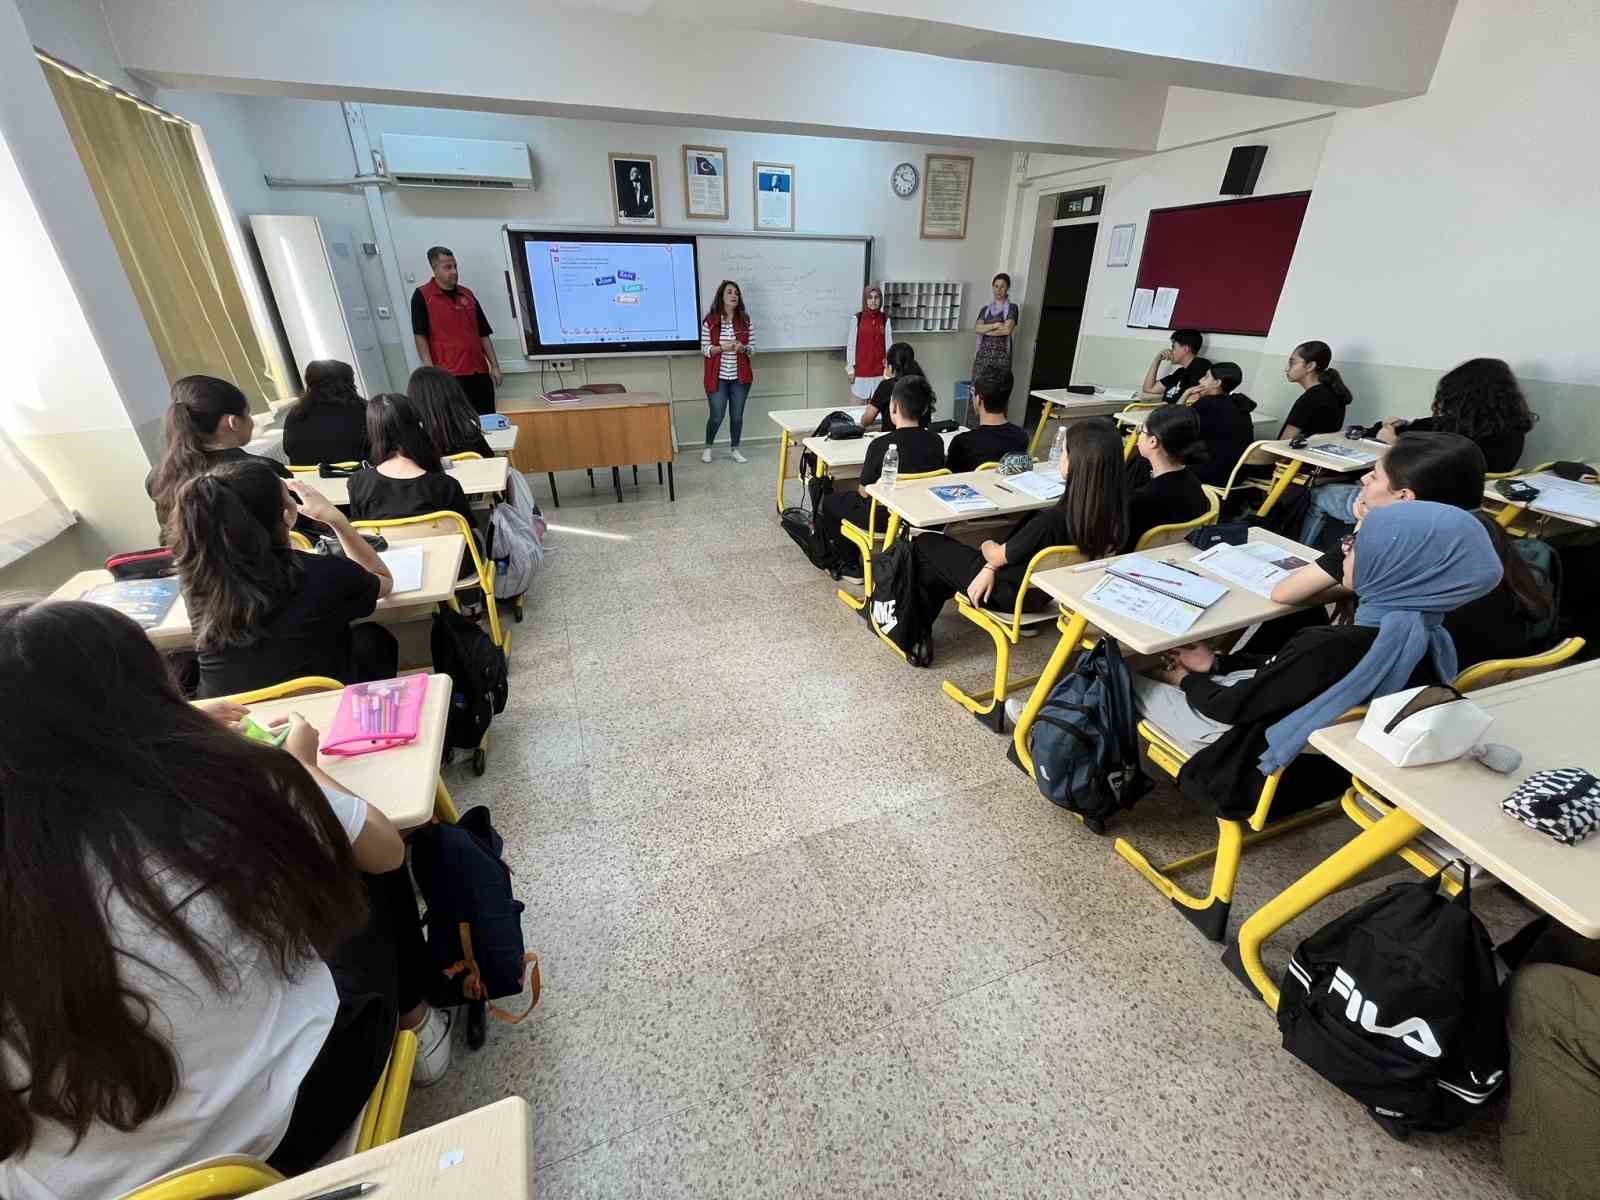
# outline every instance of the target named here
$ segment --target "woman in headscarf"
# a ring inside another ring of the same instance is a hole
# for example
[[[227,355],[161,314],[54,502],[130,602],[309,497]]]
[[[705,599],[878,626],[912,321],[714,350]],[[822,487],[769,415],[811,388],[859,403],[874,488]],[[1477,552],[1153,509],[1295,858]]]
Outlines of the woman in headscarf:
[[[1277,655],[1218,654],[1199,644],[1171,652],[1166,683],[1136,679],[1141,709],[1159,727],[1185,741],[1195,752],[1178,775],[1183,792],[1222,818],[1241,819],[1254,810],[1265,775],[1295,762],[1279,792],[1279,814],[1325,801],[1343,787],[1346,773],[1318,755],[1295,760],[1312,732],[1335,722],[1342,713],[1377,696],[1425,683],[1450,682],[1459,670],[1455,646],[1442,624],[1445,614],[1490,592],[1499,584],[1503,568],[1485,529],[1472,514],[1445,504],[1417,501],[1376,509],[1344,544],[1343,580],[1360,598],[1351,624],[1309,628],[1291,638]]]
[[[871,403],[879,385],[889,378],[886,361],[888,350],[893,341],[892,323],[884,311],[882,291],[876,284],[865,288],[861,310],[851,316],[846,345],[846,371],[852,393],[856,400]]]

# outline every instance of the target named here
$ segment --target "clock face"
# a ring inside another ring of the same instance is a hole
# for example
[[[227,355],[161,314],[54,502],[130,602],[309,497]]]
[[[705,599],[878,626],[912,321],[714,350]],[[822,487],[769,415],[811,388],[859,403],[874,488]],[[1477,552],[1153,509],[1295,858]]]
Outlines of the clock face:
[[[911,196],[917,189],[919,181],[918,171],[913,164],[906,162],[898,165],[892,173],[891,184],[896,195],[903,198]]]

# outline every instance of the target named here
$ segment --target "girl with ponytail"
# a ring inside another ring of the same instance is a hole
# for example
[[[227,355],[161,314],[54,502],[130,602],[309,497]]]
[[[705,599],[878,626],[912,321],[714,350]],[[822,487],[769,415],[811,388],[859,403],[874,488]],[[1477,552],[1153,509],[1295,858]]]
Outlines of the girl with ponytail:
[[[173,500],[167,529],[196,640],[202,698],[240,693],[302,676],[324,675],[349,683],[392,677],[397,672],[398,648],[393,635],[377,624],[351,625],[369,614],[394,585],[388,568],[339,511],[306,481],[281,482],[265,462],[248,455],[243,461],[219,463],[179,485]],[[289,545],[288,532],[300,514],[332,527],[344,555],[300,554]]]
[[[1202,435],[1199,419],[1192,406],[1176,405],[1152,410],[1137,438],[1138,454],[1149,466],[1150,480],[1132,491],[1129,502],[1130,541],[1134,543],[1150,528],[1193,520],[1205,513],[1210,505],[1200,479],[1189,467],[1207,461],[1208,450]]]
[[[164,529],[177,486],[218,462],[252,458],[243,448],[255,434],[247,399],[239,389],[228,381],[206,375],[191,375],[178,379],[171,387],[171,404],[164,419],[162,456],[146,478],[146,491],[155,503],[158,520]],[[287,469],[273,460],[261,458],[280,478],[290,478]]]
[[[1294,403],[1278,435],[1280,440],[1292,439],[1297,436],[1336,432],[1344,427],[1346,410],[1352,400],[1352,395],[1339,372],[1330,366],[1332,354],[1330,347],[1322,341],[1308,341],[1300,344],[1291,352],[1285,373],[1287,379],[1302,388],[1302,394]]]

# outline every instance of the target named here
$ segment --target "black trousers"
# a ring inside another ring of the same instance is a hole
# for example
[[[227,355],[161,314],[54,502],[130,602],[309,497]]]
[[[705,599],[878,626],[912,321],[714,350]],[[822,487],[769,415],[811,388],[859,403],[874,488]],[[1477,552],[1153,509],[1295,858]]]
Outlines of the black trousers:
[[[913,542],[920,613],[931,626],[943,608],[958,592],[963,592],[984,566],[984,558],[979,550],[940,533],[930,532],[919,535]],[[998,575],[984,607],[1002,610],[1014,607],[1017,596],[1017,583]]]
[[[431,970],[409,869],[403,866],[385,874],[364,876],[369,907],[369,921],[328,962],[340,1000],[334,1024],[299,1088],[288,1130],[268,1161],[276,1169],[290,1176],[313,1167],[343,1137],[363,1109],[386,1065],[400,1016],[416,1007],[424,998]]]
[[[394,634],[384,626],[373,622],[363,622],[351,626],[350,665],[345,683],[357,683],[391,679],[397,677],[399,652],[398,642]]]
[[[860,528],[866,529],[871,511],[871,502],[852,489],[848,491],[832,493],[823,500],[816,519],[817,528],[832,551],[834,560],[842,569],[859,571],[862,565],[858,547],[842,535],[841,524],[848,521]],[[889,518],[887,511],[880,507],[873,531],[882,532],[886,529]]]
[[[495,397],[495,388],[492,377],[487,373],[455,376],[456,381],[463,389],[479,415],[488,415],[496,412]]]

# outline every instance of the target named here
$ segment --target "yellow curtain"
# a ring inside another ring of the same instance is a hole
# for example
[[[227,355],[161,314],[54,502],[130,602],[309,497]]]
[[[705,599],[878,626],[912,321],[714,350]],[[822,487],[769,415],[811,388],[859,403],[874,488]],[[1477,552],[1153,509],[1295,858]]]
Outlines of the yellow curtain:
[[[231,380],[245,392],[256,411],[265,411],[268,398],[276,395],[206,181],[189,123],[44,55],[38,56],[66,122],[170,381],[191,374],[208,374]]]

